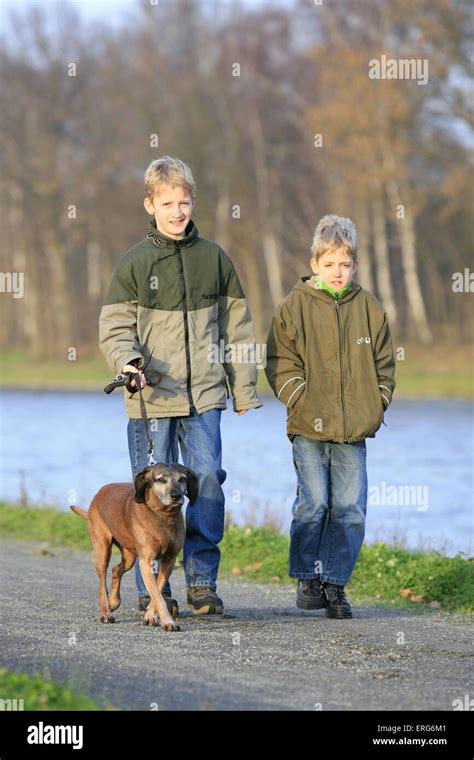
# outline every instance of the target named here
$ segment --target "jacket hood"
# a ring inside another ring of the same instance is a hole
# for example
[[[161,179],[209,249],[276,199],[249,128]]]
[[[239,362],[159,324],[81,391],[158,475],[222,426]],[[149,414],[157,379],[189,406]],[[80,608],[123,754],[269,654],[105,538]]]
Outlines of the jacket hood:
[[[155,218],[153,216],[149,223],[149,231],[146,237],[153,240],[156,245],[161,248],[174,248],[177,243],[182,248],[192,246],[198,237],[198,230],[193,220],[190,220],[185,230],[185,237],[179,240],[177,240],[167,236],[157,229]]]
[[[329,303],[334,303],[334,298],[329,293],[324,290],[315,288],[311,281],[313,275],[308,275],[300,278],[294,286],[292,290],[298,290]],[[340,300],[342,303],[350,300],[362,290],[361,286],[352,280],[350,289],[344,293]]]

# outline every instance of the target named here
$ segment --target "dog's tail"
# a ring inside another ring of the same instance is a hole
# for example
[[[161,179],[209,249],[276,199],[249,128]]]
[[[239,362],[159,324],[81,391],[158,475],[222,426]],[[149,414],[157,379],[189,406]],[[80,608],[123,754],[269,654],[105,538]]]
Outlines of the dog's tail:
[[[88,512],[79,507],[75,506],[70,506],[70,509],[76,514],[83,519],[87,521],[88,519]]]

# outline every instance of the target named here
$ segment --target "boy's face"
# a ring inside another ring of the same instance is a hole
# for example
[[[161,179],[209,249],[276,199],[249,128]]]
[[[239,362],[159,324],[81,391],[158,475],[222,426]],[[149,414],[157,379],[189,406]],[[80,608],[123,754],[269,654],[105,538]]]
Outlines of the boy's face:
[[[173,187],[168,185],[163,185],[155,194],[152,199],[145,197],[144,202],[145,208],[150,215],[155,217],[157,229],[167,236],[176,239],[182,239],[185,235],[185,229],[190,219],[194,205],[193,200],[190,195],[183,187],[177,186]]]
[[[320,256],[318,262],[314,257],[309,261],[313,272],[320,275],[322,282],[337,292],[343,289],[351,280],[358,268],[358,261],[354,262],[351,256],[342,248],[327,252]]]

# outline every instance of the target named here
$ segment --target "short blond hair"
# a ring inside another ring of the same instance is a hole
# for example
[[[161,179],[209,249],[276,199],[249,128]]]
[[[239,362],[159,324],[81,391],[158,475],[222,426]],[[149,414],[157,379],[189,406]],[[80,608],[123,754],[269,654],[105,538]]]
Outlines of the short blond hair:
[[[358,259],[358,239],[356,227],[353,221],[347,218],[331,214],[323,217],[319,222],[315,231],[311,249],[314,258],[318,261],[321,256],[326,253],[337,249],[343,247],[349,256],[355,261]]]
[[[173,187],[183,187],[191,196],[194,199],[196,195],[196,185],[191,171],[188,165],[179,159],[168,156],[163,156],[151,162],[145,172],[144,179],[147,196],[152,200],[156,192],[158,192],[161,185],[169,185]]]

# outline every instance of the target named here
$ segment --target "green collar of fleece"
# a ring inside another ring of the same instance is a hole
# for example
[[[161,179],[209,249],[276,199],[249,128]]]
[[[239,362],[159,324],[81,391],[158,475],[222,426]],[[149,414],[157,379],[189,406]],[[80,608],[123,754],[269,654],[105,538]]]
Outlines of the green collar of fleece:
[[[326,285],[322,280],[319,274],[315,274],[313,278],[314,287],[317,289],[324,290],[329,294],[335,299],[339,299],[346,293],[351,289],[351,282],[348,283],[342,290],[338,291],[333,290],[330,286]]]

